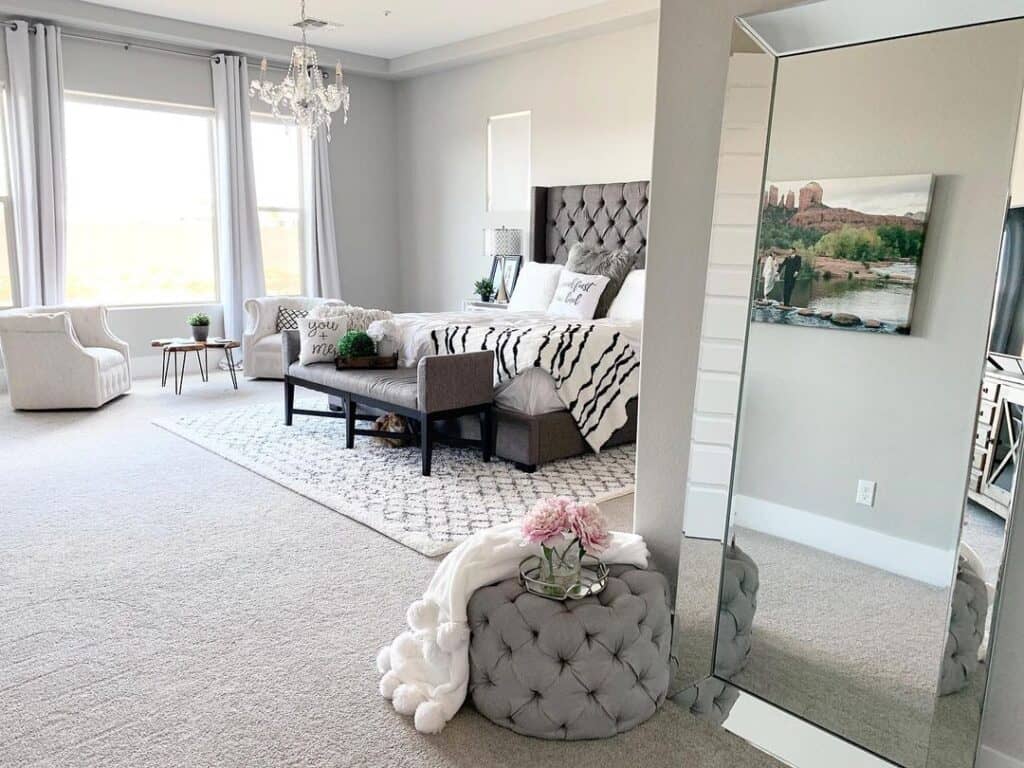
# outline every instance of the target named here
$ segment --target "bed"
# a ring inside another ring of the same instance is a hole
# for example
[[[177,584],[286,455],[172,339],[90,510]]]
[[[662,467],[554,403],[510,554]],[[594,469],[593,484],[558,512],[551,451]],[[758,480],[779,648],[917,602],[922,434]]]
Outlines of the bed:
[[[572,245],[579,241],[611,250],[626,248],[638,255],[634,269],[645,268],[649,182],[637,182],[532,188],[531,234],[525,259],[548,264],[565,264]],[[548,462],[593,451],[559,396],[549,372],[534,367],[495,387],[495,455],[514,463],[526,472]],[[551,325],[551,317],[542,312],[511,312],[501,309],[468,312],[406,313],[395,316],[402,366],[413,366],[421,356],[434,354],[427,341],[431,331],[457,326],[485,326],[499,328],[527,328]],[[626,404],[626,422],[603,443],[604,448],[636,442],[636,398]],[[639,356],[641,321],[601,319],[592,322],[618,330]],[[471,439],[479,438],[479,420],[466,418],[436,425],[453,436]]]
[[[526,258],[539,262],[565,264],[570,247],[578,241],[611,249],[626,248],[638,254],[635,270],[646,267],[649,181],[532,188],[531,233]],[[538,368],[519,375],[496,390],[496,455],[513,462],[523,470],[532,471],[543,463],[591,452],[579,429],[555,393],[551,377]],[[544,323],[543,314],[514,313],[514,318],[500,309],[486,313],[475,313],[474,321],[501,324]],[[633,399],[627,404],[628,420],[604,445],[608,447],[635,442],[637,401]],[[640,346],[641,322],[626,323],[600,319],[596,323],[613,325],[624,333],[638,351]],[[473,438],[478,427],[471,419],[447,427],[464,436]]]

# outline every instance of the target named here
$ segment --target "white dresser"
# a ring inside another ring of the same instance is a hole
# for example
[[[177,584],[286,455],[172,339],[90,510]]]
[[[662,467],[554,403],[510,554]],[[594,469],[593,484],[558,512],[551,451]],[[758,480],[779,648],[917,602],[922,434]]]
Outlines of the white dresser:
[[[982,384],[969,489],[969,498],[1006,519],[1009,517],[1014,491],[1015,463],[1021,460],[1021,455],[1024,420],[1024,360],[1018,357],[998,354],[989,354],[984,380]]]

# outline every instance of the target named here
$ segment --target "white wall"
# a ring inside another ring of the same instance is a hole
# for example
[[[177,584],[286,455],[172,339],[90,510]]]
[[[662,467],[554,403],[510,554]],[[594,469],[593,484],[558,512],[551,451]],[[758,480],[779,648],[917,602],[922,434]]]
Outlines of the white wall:
[[[731,57],[726,90],[712,232],[701,334],[699,370],[685,506],[684,531],[689,538],[721,539],[725,532],[731,478],[733,447],[751,278],[751,263],[761,197],[758,192],[763,171],[775,60],[766,54],[736,53]]]
[[[401,82],[398,86],[398,155],[402,173],[399,191],[401,238],[402,309],[421,311],[460,309],[462,299],[471,295],[473,282],[488,272],[490,265],[483,253],[484,227],[503,223],[522,226],[522,217],[504,223],[487,216],[487,124],[489,116],[530,110],[532,126],[532,184],[537,186],[650,179],[653,134],[655,77],[657,54],[657,24],[646,24]]]
[[[732,24],[736,15],[799,4],[790,0],[726,0],[712,4],[701,0],[663,0],[660,23],[661,45],[658,68],[658,100],[655,138],[653,183],[656,190],[651,216],[651,263],[648,281],[644,347],[670,349],[673,354],[646,357],[643,370],[637,489],[636,529],[644,535],[660,568],[673,574],[678,567],[682,510],[689,455],[689,427],[695,399],[701,315],[703,311],[717,167]],[[1020,761],[1024,759],[1024,732],[1021,728],[1024,672],[1020,651],[1024,620],[1024,526],[1016,526],[1011,543],[1011,560],[1003,581],[1003,607],[989,701],[984,720],[984,744]],[[689,259],[658,259],[658,250],[691,255]],[[682,425],[680,429],[664,430],[664,423]]]

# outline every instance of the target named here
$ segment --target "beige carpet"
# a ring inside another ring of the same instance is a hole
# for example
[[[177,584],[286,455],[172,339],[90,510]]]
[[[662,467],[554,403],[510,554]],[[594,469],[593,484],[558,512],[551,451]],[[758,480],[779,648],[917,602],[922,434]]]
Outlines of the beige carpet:
[[[405,611],[436,563],[359,524],[150,424],[152,419],[278,399],[281,385],[245,382],[235,394],[221,373],[206,384],[190,379],[181,398],[144,381],[133,394],[98,411],[44,414],[13,413],[0,395],[0,764],[15,766],[389,766],[401,767],[574,765],[759,768],[779,765],[734,737],[669,706],[641,728],[610,741],[567,744],[528,740],[492,725],[467,708],[437,737],[422,737],[377,694],[373,652],[401,627]]]
[[[983,666],[969,688],[947,697],[936,697],[941,657],[946,638],[948,591],[788,541],[737,527],[737,542],[759,566],[760,582],[750,655],[745,669],[732,678],[733,683],[902,765],[968,768],[976,743],[985,670]]]

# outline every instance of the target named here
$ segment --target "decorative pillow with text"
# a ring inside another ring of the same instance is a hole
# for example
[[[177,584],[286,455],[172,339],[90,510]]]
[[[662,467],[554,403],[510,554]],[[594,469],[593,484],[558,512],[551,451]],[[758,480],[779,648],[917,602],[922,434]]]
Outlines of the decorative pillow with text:
[[[300,339],[300,351],[299,362],[303,365],[325,362],[333,362],[337,354],[337,343],[349,330],[347,320],[343,317],[314,318],[304,317],[297,320]]]
[[[570,272],[566,269],[562,271],[553,297],[548,307],[547,314],[579,320],[592,320],[603,292],[609,281],[608,277],[601,275],[590,275]]]

